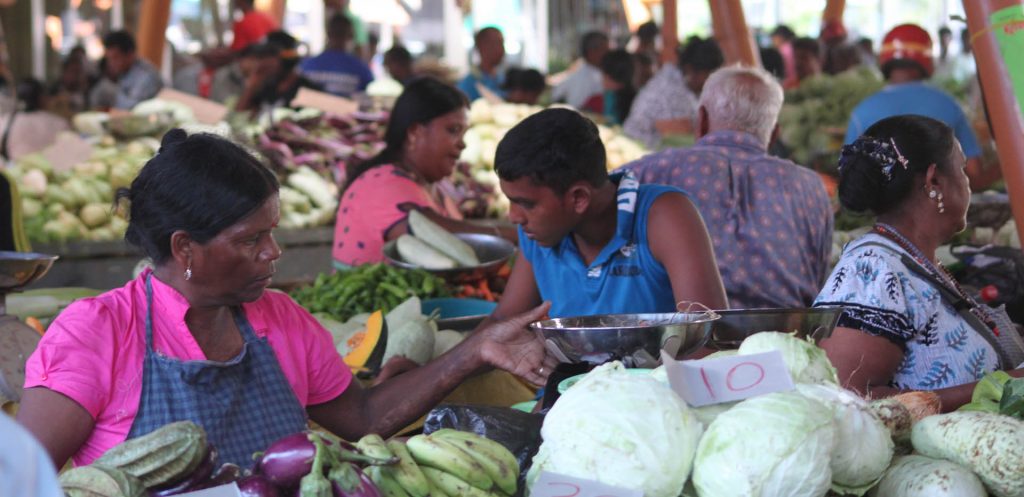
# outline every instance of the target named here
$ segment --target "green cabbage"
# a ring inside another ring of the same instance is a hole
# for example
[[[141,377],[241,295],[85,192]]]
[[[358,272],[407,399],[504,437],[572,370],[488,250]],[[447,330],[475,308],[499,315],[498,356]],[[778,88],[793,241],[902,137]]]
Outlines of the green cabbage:
[[[803,395],[823,403],[832,409],[837,430],[837,445],[831,459],[833,489],[845,495],[864,495],[882,476],[893,458],[894,444],[888,428],[876,417],[867,401],[857,394],[833,385],[821,385],[797,384],[797,391]]]
[[[794,383],[823,384],[839,385],[836,369],[832,365],[823,349],[815,345],[812,341],[800,339],[790,334],[775,332],[761,332],[750,336],[743,341],[738,350],[739,355],[757,354],[777,350],[781,352]]]
[[[527,477],[530,486],[543,470],[622,487],[640,489],[646,497],[678,497],[691,470],[694,452],[703,429],[686,404],[665,384],[645,375],[629,374],[619,361],[597,367],[560,397],[545,418],[541,433],[544,440]]]
[[[718,416],[711,424],[699,444],[694,465],[693,482],[700,497],[820,497],[825,495],[831,483],[830,457],[836,445],[836,429],[830,409],[822,403],[794,392],[779,392],[747,399]]]

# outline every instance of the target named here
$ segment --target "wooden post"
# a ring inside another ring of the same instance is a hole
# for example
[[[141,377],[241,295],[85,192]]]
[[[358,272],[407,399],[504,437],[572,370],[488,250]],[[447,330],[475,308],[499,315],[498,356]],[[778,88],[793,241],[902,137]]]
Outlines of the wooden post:
[[[662,0],[663,19],[661,28],[662,42],[661,64],[677,64],[677,50],[679,42],[678,36],[677,0]]]
[[[759,52],[751,34],[750,30],[746,23],[742,5],[740,0],[709,0],[715,38],[721,47],[727,65],[738,63],[749,66],[760,67]]]
[[[152,64],[157,68],[161,67],[164,57],[164,47],[166,39],[166,31],[169,19],[171,0],[148,0],[142,2],[137,31],[137,54]]]
[[[1019,237],[1024,245],[1024,139],[1024,126],[1021,107],[1017,101],[1024,102],[1024,94],[1015,94],[1013,84],[993,30],[1004,27],[993,27],[991,23],[992,14],[1005,8],[1024,5],[1024,0],[964,0],[963,3],[972,39],[972,49],[975,57],[994,137],[996,141],[999,161],[1006,184]]]
[[[822,19],[823,23],[834,22],[842,23],[846,0],[827,0]]]

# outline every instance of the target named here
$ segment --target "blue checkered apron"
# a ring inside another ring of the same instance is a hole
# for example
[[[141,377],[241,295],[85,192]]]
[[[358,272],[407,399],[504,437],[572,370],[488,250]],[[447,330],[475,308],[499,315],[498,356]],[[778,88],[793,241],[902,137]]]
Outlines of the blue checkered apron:
[[[145,325],[146,347],[142,379],[142,391],[138,411],[128,435],[129,439],[147,434],[171,422],[189,420],[203,427],[207,433],[208,441],[217,448],[219,459],[216,464],[233,463],[245,468],[253,467],[252,453],[263,450],[280,438],[307,429],[307,416],[280,367],[274,352],[265,338],[258,338],[240,308],[234,311],[234,317],[245,343],[240,354],[227,362],[199,361],[182,361],[159,354],[153,350],[151,274],[146,282],[147,304]]]

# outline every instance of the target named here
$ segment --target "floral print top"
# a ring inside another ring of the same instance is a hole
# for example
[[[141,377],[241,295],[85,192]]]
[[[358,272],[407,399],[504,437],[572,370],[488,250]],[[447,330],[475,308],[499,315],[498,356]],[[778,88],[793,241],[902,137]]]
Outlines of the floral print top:
[[[899,256],[905,251],[893,242],[878,234],[870,233],[848,245],[815,302],[814,306],[844,306],[844,311],[837,326],[861,330],[869,334],[886,338],[902,347],[905,354],[889,385],[900,389],[932,390],[954,386],[975,381],[998,368],[999,360],[994,348],[943,300],[939,291],[929,282],[906,267]]]

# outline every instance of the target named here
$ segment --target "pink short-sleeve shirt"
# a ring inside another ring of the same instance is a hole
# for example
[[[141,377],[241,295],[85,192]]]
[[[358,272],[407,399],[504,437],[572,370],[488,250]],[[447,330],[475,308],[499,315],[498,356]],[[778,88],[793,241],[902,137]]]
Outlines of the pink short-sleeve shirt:
[[[438,201],[425,189],[410,177],[408,173],[392,165],[382,165],[364,172],[343,193],[338,209],[332,254],[335,261],[351,266],[384,262],[383,249],[386,233],[394,226],[406,219],[409,211],[405,206],[430,209],[453,219],[461,219],[457,207],[447,199]]]
[[[80,300],[65,309],[51,325],[27,364],[25,388],[44,387],[69,397],[88,411],[95,421],[93,432],[73,458],[76,465],[87,465],[127,437],[137,412],[142,390],[142,373],[145,351],[146,276],[151,272],[147,271],[125,286],[92,298]],[[351,383],[351,374],[334,348],[332,337],[312,316],[283,293],[268,290],[259,300],[243,305],[244,313],[258,337],[265,337],[274,351],[281,368],[301,405],[306,406],[327,402],[339,396]],[[183,360],[205,360],[205,356],[183,320],[190,304],[176,290],[153,277],[153,335],[156,352],[166,356]]]

